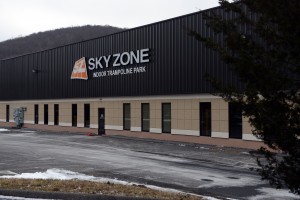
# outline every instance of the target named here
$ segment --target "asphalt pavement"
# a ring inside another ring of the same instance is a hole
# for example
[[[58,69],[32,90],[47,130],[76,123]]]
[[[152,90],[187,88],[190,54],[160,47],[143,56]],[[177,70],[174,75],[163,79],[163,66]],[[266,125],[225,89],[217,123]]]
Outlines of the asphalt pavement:
[[[297,197],[291,194],[286,190],[277,190],[269,186],[267,182],[261,180],[259,175],[249,169],[257,167],[255,158],[250,155],[249,149],[228,148],[188,143],[170,142],[147,139],[142,139],[114,136],[88,136],[78,133],[33,131],[25,130],[0,131],[0,176],[14,174],[44,172],[50,169],[63,169],[81,173],[89,176],[110,178],[124,181],[175,189],[196,194],[215,197],[221,199],[297,199]]]

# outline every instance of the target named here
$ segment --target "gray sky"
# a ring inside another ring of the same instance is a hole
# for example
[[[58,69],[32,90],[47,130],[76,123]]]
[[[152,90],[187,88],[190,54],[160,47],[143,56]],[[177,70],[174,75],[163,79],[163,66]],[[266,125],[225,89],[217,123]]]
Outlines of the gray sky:
[[[190,13],[218,6],[218,0],[152,0],[148,1],[142,0],[0,0],[0,42],[9,39],[21,36],[25,36],[33,33],[60,28],[73,26],[92,25],[110,25],[125,28],[131,28]]]

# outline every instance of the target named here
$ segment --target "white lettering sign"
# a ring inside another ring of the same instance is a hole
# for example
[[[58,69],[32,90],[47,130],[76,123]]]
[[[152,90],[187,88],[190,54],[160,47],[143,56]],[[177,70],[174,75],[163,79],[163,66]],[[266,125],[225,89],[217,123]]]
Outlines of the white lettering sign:
[[[149,55],[149,48],[145,48],[147,49],[143,49],[134,51],[118,53],[112,55],[97,57],[88,59],[88,69],[91,70],[100,69],[107,68],[111,65],[109,65],[111,62],[113,67],[126,66],[130,64],[134,64],[145,63],[150,62]]]

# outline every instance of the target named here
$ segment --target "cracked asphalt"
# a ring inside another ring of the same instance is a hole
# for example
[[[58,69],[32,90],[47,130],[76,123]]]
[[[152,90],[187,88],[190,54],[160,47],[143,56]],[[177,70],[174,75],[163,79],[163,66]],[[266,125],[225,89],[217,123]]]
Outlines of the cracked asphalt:
[[[0,133],[0,176],[12,173],[26,173],[43,172],[49,169],[55,168],[68,170],[98,177],[114,178],[125,181],[176,189],[197,194],[215,197],[221,199],[297,199],[297,197],[289,194],[287,190],[276,190],[272,188],[265,182],[260,179],[259,175],[248,169],[257,167],[255,160],[249,153],[248,149],[229,148],[178,142],[170,142],[147,139],[130,138],[118,136],[87,136],[79,133],[57,132],[50,132],[23,130],[11,130]]]

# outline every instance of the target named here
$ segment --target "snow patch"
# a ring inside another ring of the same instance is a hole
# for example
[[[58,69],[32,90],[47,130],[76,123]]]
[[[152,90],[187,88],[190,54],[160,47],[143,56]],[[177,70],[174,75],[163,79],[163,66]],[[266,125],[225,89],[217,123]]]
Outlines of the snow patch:
[[[21,132],[28,133],[36,133],[36,131],[29,131],[21,130]]]
[[[213,197],[203,196],[201,197],[205,200],[221,200]]]
[[[1,171],[0,169],[0,174],[9,175],[15,175],[17,174],[11,171]]]
[[[0,176],[0,178],[10,178],[37,179],[49,179],[68,180],[74,179],[85,180],[91,180],[95,178],[95,177],[82,174],[75,172],[74,172],[67,170],[57,169],[53,168],[55,169],[49,169],[45,172],[26,173],[11,175]]]
[[[116,179],[97,177],[87,175],[67,170],[52,168],[54,169],[49,169],[45,172],[25,173],[9,175],[0,176],[0,178],[5,178],[10,179],[8,178],[29,179],[45,179],[66,180],[70,180],[75,179],[79,180],[92,181],[104,183],[110,182],[111,183],[125,185],[140,185],[142,184],[131,182],[123,181]],[[183,192],[179,190],[167,188],[164,188],[152,185],[143,185],[146,187],[152,189],[166,192],[177,193],[189,194],[191,195],[203,197],[204,199],[211,200],[219,200],[217,199],[212,197],[202,196],[190,193]]]
[[[241,154],[247,155],[251,155],[250,154],[249,152],[241,152]]]
[[[10,130],[4,128],[0,128],[0,132],[5,132]]]
[[[287,190],[280,189],[266,188],[261,188],[256,190],[261,193],[261,194],[254,196],[249,197],[248,199],[251,200],[282,200],[282,199],[286,200],[290,200],[299,199],[299,196],[296,195],[291,193]]]
[[[205,147],[199,147],[202,149],[209,150],[209,148]]]

